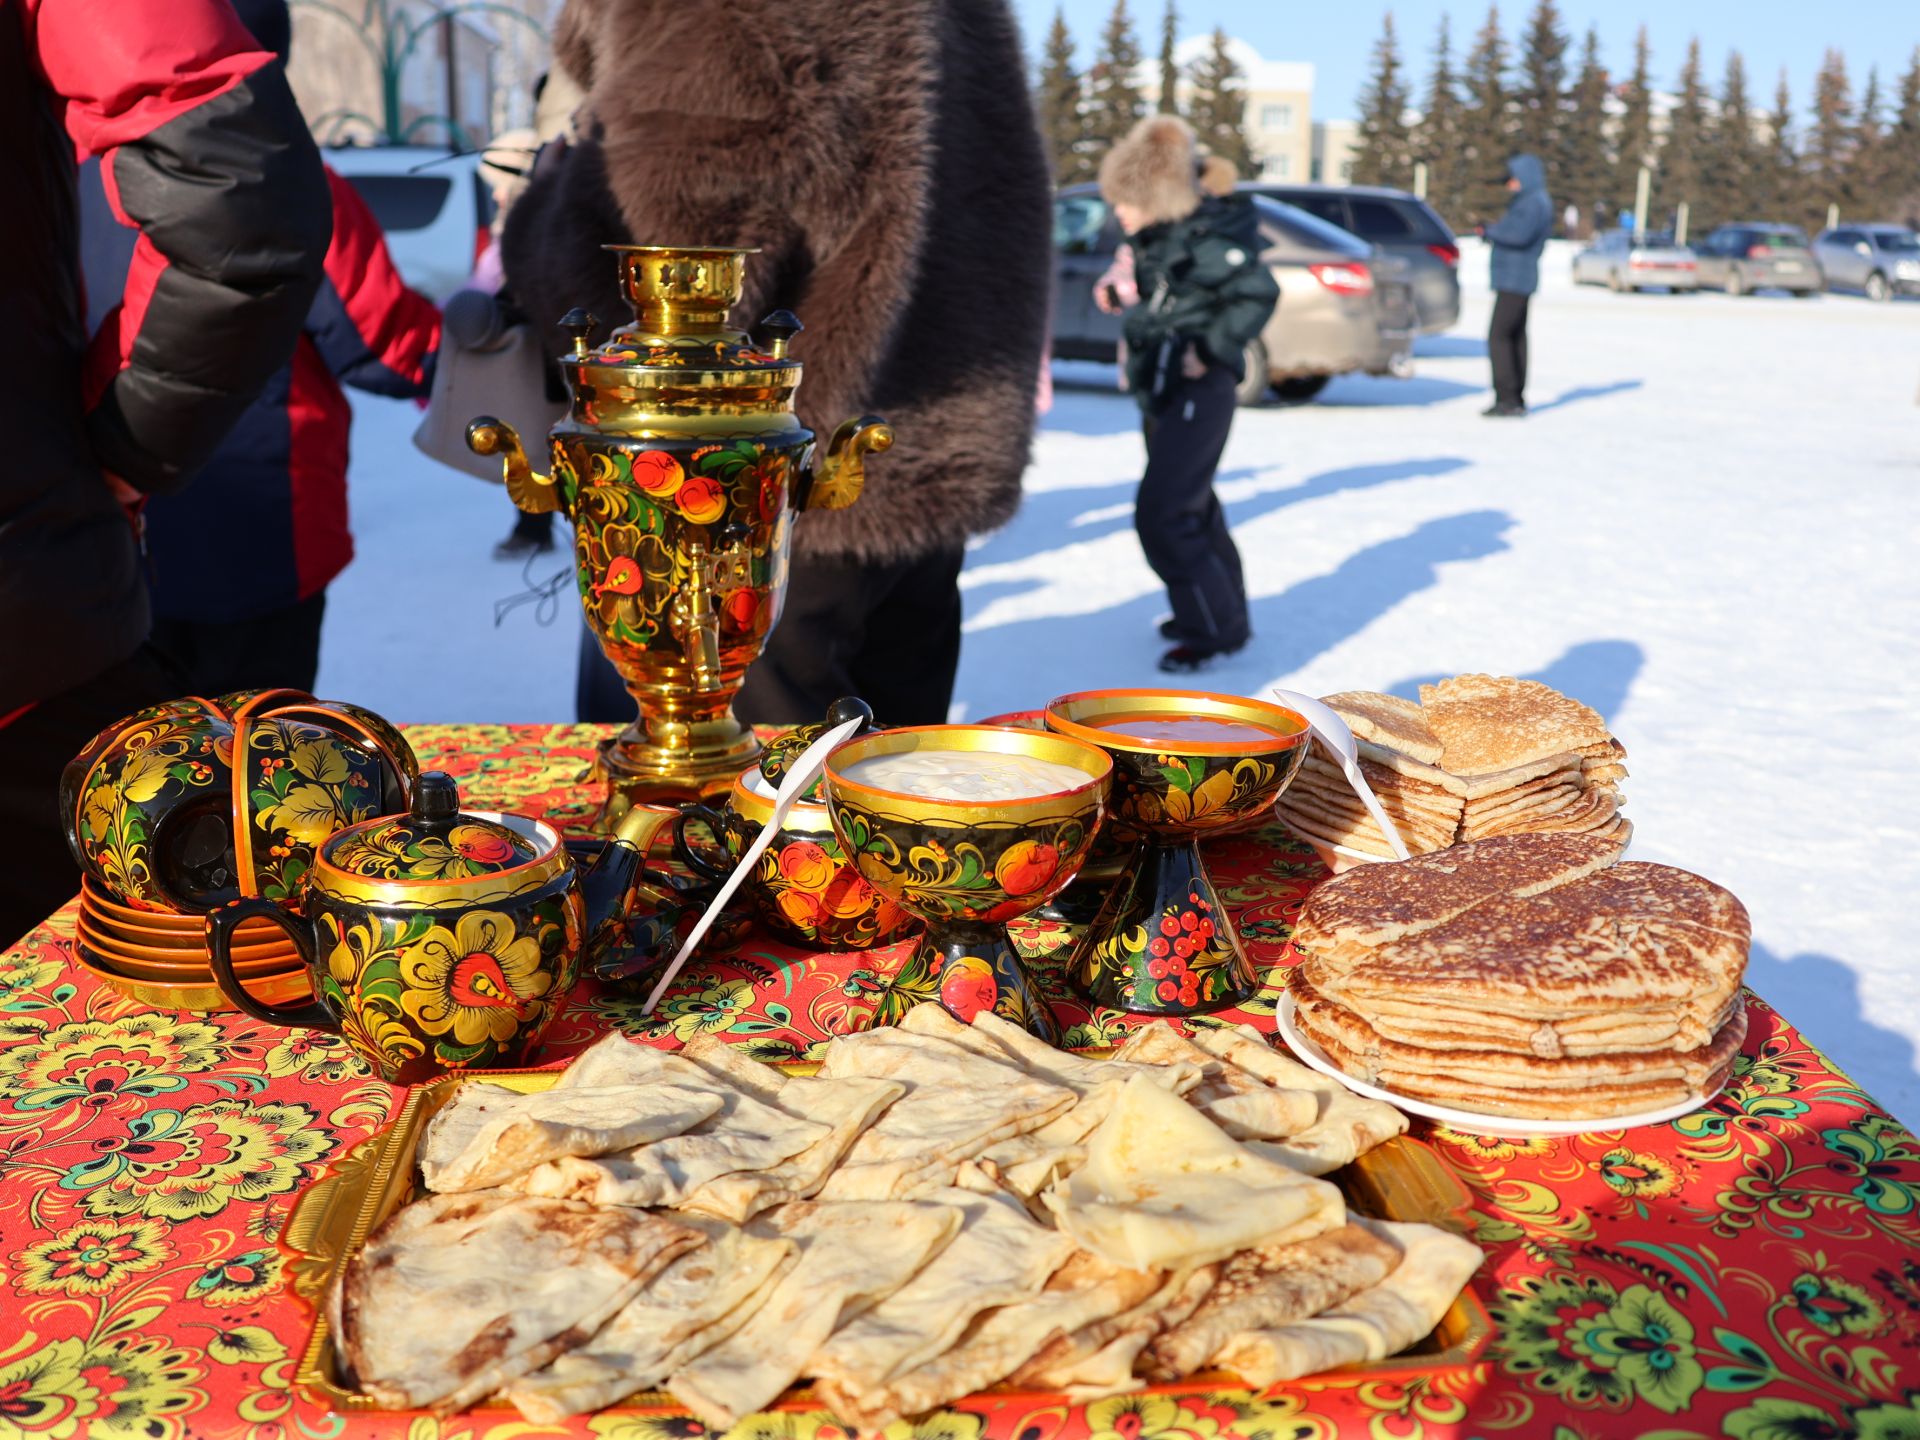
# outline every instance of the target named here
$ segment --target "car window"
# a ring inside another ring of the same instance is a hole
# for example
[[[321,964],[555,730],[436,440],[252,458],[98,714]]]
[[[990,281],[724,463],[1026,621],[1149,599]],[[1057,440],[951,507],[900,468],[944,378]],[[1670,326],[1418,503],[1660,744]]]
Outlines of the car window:
[[[1254,202],[1263,222],[1277,230],[1295,244],[1333,250],[1360,258],[1370,253],[1371,247],[1365,242],[1339,226],[1334,225],[1300,207],[1278,201],[1263,195],[1255,195]]]
[[[384,231],[389,234],[426,229],[438,218],[452,189],[452,179],[445,176],[419,175],[363,175],[346,176],[366,202]]]
[[[1321,220],[1350,233],[1345,207],[1342,197],[1320,194],[1307,194],[1286,202]]]
[[[1920,250],[1920,238],[1910,231],[1881,231],[1874,236],[1881,251],[1909,254]]]
[[[1413,228],[1397,207],[1383,200],[1363,197],[1351,197],[1349,203],[1353,223],[1350,227],[1354,233],[1370,240],[1381,241],[1402,241],[1412,239],[1415,233]]]
[[[1108,214],[1108,207],[1096,193],[1058,197],[1055,204],[1053,241],[1057,250],[1070,253],[1089,253],[1095,251]]]
[[[1808,240],[1804,232],[1797,229],[1784,229],[1771,232],[1761,238],[1772,248],[1788,248],[1803,249],[1808,247]]]
[[[1854,231],[1842,229],[1831,232],[1829,242],[1835,245],[1850,247],[1858,243],[1861,237]]]

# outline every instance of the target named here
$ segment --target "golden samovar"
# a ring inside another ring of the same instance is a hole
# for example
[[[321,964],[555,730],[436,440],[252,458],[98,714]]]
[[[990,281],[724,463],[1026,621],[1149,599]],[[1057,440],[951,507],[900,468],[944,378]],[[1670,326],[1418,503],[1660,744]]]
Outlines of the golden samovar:
[[[635,319],[593,348],[594,317],[577,309],[560,321],[574,345],[560,363],[572,396],[570,413],[550,433],[551,474],[535,474],[512,427],[489,416],[471,422],[467,442],[477,454],[503,456],[504,479],[514,504],[531,513],[561,510],[573,524],[577,583],[589,626],[638,703],[639,717],[601,750],[611,788],[603,820],[610,827],[633,805],[720,794],[760,750],[754,736],[732,715],[731,704],[783,606],[794,511],[850,506],[862,492],[864,454],[889,448],[893,433],[877,416],[841,423],[821,458],[793,410],[803,366],[787,350],[800,322],[779,310],[760,323],[761,344],[727,325],[751,250],[611,245]]]

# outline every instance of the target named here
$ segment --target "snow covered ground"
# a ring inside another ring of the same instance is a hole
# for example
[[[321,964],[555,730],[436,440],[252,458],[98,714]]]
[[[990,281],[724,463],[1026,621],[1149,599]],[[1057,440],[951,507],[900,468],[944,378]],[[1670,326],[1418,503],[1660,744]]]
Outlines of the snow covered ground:
[[[1339,379],[1311,406],[1241,412],[1220,475],[1252,592],[1256,641],[1205,684],[1252,695],[1274,682],[1313,692],[1372,687],[1412,694],[1420,679],[1471,670],[1539,677],[1601,709],[1630,751],[1634,855],[1697,869],[1741,894],[1756,921],[1750,981],[1898,1114],[1920,1121],[1920,972],[1905,910],[1920,890],[1920,771],[1906,728],[1920,713],[1920,303],[1876,307],[1854,297],[1620,296],[1567,284],[1565,254],[1551,255],[1532,321],[1532,416],[1524,422],[1486,422],[1484,257],[1467,246],[1467,312],[1453,334],[1421,341],[1414,380]],[[405,720],[570,720],[577,605],[569,590],[544,618],[526,604],[495,625],[495,602],[525,589],[518,569],[487,558],[511,521],[503,493],[422,460],[411,448],[412,406],[357,401],[353,493],[360,558],[331,592],[319,689]],[[964,577],[968,619],[955,719],[1027,707],[1072,688],[1154,682],[1163,596],[1140,555],[1129,516],[1141,456],[1134,409],[1102,367],[1063,365],[1017,521],[975,547]]]

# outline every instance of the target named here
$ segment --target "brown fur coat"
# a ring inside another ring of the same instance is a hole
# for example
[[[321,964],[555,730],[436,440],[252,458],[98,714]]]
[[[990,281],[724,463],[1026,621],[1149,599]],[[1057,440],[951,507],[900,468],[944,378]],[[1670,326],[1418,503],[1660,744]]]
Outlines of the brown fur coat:
[[[1017,508],[1046,333],[1051,264],[1049,179],[1025,85],[1018,33],[1006,0],[735,0],[723,9],[674,0],[569,0],[557,27],[556,56],[587,90],[579,143],[514,206],[502,250],[510,290],[538,326],[583,303],[606,323],[625,321],[604,241],[760,246],[735,323],[749,329],[771,309],[792,308],[807,326],[793,348],[805,364],[800,416],[823,439],[842,418],[872,410],[894,424],[895,448],[868,461],[866,494],[849,510],[804,515],[796,539],[808,554],[888,562],[923,555],[1005,522]]]

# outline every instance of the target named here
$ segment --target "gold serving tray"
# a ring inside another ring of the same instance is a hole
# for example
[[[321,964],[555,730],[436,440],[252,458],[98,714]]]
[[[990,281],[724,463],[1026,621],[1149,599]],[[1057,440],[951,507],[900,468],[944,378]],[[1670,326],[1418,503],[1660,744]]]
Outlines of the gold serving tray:
[[[335,1413],[387,1412],[374,1398],[358,1390],[334,1342],[336,1318],[328,1301],[339,1273],[377,1227],[420,1192],[414,1156],[427,1123],[463,1084],[482,1081],[527,1094],[551,1088],[565,1071],[545,1069],[452,1076],[411,1089],[391,1125],[348,1148],[326,1174],[301,1191],[280,1237],[295,1294],[311,1305],[317,1318],[293,1376],[295,1384]],[[1328,1177],[1340,1185],[1353,1211],[1368,1217],[1432,1223],[1465,1235],[1470,1194],[1431,1146],[1403,1134]],[[1493,1336],[1492,1320],[1471,1289],[1462,1292],[1428,1338],[1392,1358],[1330,1372],[1356,1383],[1416,1375],[1427,1376],[1475,1363]],[[1147,1388],[1148,1393],[1251,1392],[1237,1376],[1214,1371]],[[642,1392],[612,1409],[619,1412],[688,1414],[678,1401],[664,1392]],[[805,1386],[784,1395],[773,1409],[799,1412],[820,1408]],[[789,1074],[810,1075],[819,1067],[807,1062],[781,1065]],[[483,1411],[511,1409],[492,1400],[476,1408]]]

